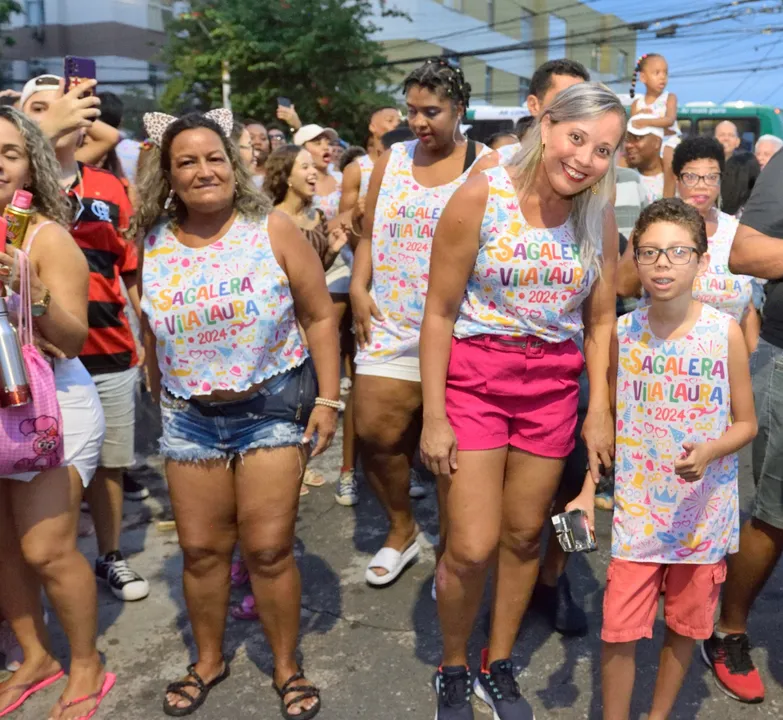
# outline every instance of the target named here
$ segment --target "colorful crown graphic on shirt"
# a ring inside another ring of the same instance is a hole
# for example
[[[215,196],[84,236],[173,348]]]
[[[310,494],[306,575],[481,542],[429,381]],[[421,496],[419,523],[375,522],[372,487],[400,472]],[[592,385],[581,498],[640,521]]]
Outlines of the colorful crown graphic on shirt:
[[[653,496],[656,501],[661,504],[670,505],[677,503],[677,494],[669,491],[665,488],[661,491],[653,491]]]

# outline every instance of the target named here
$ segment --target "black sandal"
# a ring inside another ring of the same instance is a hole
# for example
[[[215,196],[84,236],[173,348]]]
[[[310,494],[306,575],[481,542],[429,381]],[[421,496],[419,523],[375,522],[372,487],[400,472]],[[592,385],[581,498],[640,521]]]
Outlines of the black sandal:
[[[310,720],[316,716],[321,709],[320,690],[314,686],[310,685],[303,685],[291,687],[292,683],[305,679],[303,671],[301,669],[283,684],[282,688],[278,688],[273,680],[272,686],[278,694],[281,699],[281,713],[286,720]],[[317,702],[313,707],[298,714],[290,714],[289,709],[293,705],[301,702],[309,698],[316,698]],[[285,700],[285,696],[292,693],[298,693],[295,697],[287,702]]]
[[[201,707],[206,700],[209,693],[214,687],[229,677],[230,671],[228,662],[224,661],[225,668],[222,673],[209,683],[205,683],[195,669],[195,665],[189,665],[187,669],[188,674],[193,680],[176,681],[169,684],[165,694],[174,693],[187,700],[189,704],[183,707],[170,704],[168,699],[164,696],[163,710],[166,715],[176,717],[182,717],[192,714]],[[195,688],[200,692],[194,696],[184,691],[187,688]]]

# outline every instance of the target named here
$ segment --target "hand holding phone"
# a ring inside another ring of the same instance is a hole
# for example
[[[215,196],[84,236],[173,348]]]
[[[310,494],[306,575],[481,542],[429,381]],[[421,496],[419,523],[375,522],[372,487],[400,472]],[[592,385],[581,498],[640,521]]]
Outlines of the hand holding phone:
[[[64,91],[66,94],[72,89],[88,80],[96,80],[96,63],[94,59],[74,56],[66,56],[64,62],[64,72],[65,84]],[[85,96],[95,94],[94,86],[93,88],[85,92]]]

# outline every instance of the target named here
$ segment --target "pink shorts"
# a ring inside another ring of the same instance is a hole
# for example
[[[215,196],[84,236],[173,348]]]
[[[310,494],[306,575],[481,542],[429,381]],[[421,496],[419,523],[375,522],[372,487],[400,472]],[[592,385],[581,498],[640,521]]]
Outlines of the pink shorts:
[[[446,395],[447,415],[457,437],[458,449],[462,451],[489,450],[509,445],[538,456],[554,458],[566,458],[573,449],[579,389],[579,377],[584,366],[584,357],[575,342],[549,343],[529,336],[517,337],[483,335],[464,339],[453,339],[447,376]]]
[[[721,586],[726,577],[726,564],[724,558],[717,563],[704,565],[688,564],[666,564],[635,562],[612,557],[607,573],[607,584],[603,601],[603,613],[602,640],[611,643],[631,642],[643,638],[652,638],[652,631],[658,608],[660,594],[665,582],[664,614],[666,625],[679,635],[698,640],[708,639],[711,635]]]

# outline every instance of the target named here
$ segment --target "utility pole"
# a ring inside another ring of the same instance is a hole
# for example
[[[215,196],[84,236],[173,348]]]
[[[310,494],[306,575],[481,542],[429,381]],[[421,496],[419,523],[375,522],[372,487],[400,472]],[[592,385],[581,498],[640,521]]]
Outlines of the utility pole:
[[[228,60],[221,60],[222,99],[223,107],[227,109],[231,110],[231,102],[230,98],[231,92],[231,80],[230,65]],[[188,11],[180,14],[180,18],[195,21],[200,29],[213,45],[218,45],[201,19],[201,13]]]
[[[231,110],[231,102],[230,98],[231,90],[231,81],[230,66],[228,60],[223,60],[221,64],[222,68],[222,91],[223,107],[226,109]]]

